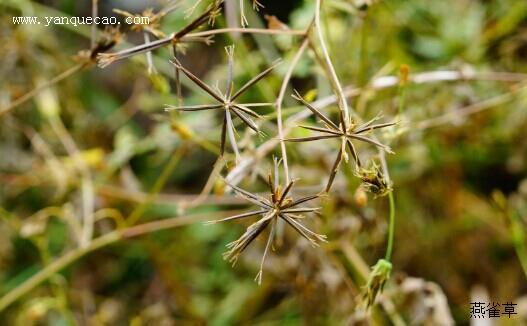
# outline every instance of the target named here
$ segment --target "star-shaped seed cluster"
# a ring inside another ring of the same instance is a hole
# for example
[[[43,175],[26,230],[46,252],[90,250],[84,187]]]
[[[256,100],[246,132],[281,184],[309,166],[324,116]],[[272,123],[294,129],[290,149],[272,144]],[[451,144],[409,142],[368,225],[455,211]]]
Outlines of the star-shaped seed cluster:
[[[389,153],[393,153],[390,147],[381,143],[375,139],[366,136],[367,133],[373,130],[393,126],[397,122],[392,122],[377,124],[373,124],[382,117],[378,116],[365,123],[359,125],[354,122],[351,118],[347,120],[340,113],[340,122],[338,125],[305,100],[296,90],[293,98],[299,101],[311,111],[317,117],[322,121],[324,127],[319,127],[302,125],[299,127],[309,130],[319,132],[319,135],[299,138],[290,138],[285,140],[291,142],[303,142],[314,141],[324,139],[340,139],[340,147],[329,178],[325,191],[328,192],[332,185],[343,157],[347,162],[348,158],[347,150],[349,151],[354,160],[357,169],[361,168],[361,162],[353,142],[358,140],[364,142],[374,145]]]
[[[258,237],[264,230],[270,226],[269,236],[266,245],[261,262],[260,269],[255,279],[260,283],[262,278],[264,260],[272,244],[275,236],[277,220],[282,220],[290,226],[301,236],[307,240],[314,246],[318,246],[319,242],[326,242],[326,236],[313,232],[300,222],[306,218],[305,213],[311,213],[320,209],[317,207],[305,207],[301,205],[319,197],[319,195],[313,195],[300,198],[296,200],[289,196],[296,180],[291,181],[283,188],[279,185],[278,180],[277,168],[275,168],[275,177],[269,174],[267,182],[270,193],[268,198],[252,193],[233,185],[229,185],[237,194],[249,202],[258,207],[258,209],[219,220],[207,222],[208,224],[235,220],[253,216],[259,216],[260,218],[246,229],[245,233],[236,240],[227,245],[228,251],[224,253],[224,258],[234,265],[243,251],[248,247],[250,243]]]
[[[266,76],[279,64],[279,60],[275,61],[272,65],[251,79],[235,92],[233,88],[234,52],[234,46],[230,46],[225,49],[228,56],[228,73],[225,93],[222,94],[220,90],[215,90],[189,71],[176,59],[171,62],[199,87],[212,97],[216,103],[199,105],[183,106],[167,106],[165,110],[192,111],[215,110],[223,110],[223,117],[220,147],[220,152],[223,157],[227,135],[237,159],[239,158],[239,152],[235,137],[235,130],[233,122],[233,115],[239,118],[245,125],[259,134],[261,133],[258,126],[253,120],[262,117],[253,111],[252,107],[268,106],[272,103],[240,103],[237,101],[242,94]]]

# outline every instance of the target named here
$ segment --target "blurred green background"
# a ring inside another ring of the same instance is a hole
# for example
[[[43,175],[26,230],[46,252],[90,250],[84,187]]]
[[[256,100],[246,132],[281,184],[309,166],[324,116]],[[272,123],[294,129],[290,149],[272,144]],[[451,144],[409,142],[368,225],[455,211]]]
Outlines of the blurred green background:
[[[266,241],[256,240],[233,269],[222,257],[226,244],[243,233],[246,222],[204,226],[201,222],[116,242],[79,258],[0,312],[1,325],[127,325],[232,324],[297,325],[392,324],[401,317],[406,324],[431,325],[469,324],[471,302],[515,302],[518,315],[493,320],[500,325],[527,325],[527,252],[525,237],[527,218],[527,90],[521,74],[527,73],[527,2],[523,0],[366,1],[324,0],[321,18],[333,64],[343,85],[365,89],[348,102],[365,121],[381,112],[386,118],[402,120],[397,127],[379,135],[397,152],[387,158],[394,185],[397,219],[393,263],[395,272],[384,292],[394,311],[376,306],[366,318],[358,310],[365,269],[384,255],[388,210],[386,199],[369,196],[366,207],[357,202],[357,181],[347,163],[338,175],[336,190],[321,202],[323,209],[315,228],[328,235],[329,243],[314,249],[290,233],[267,259],[262,286],[253,282]],[[199,207],[190,205],[207,183],[217,157],[221,118],[210,112],[171,115],[163,111],[164,104],[177,104],[169,47],[153,52],[157,73],[148,74],[144,55],[122,60],[103,69],[91,64],[0,117],[0,295],[6,295],[37,272],[80,245],[73,226],[82,212],[82,178],[77,159],[85,160],[91,175],[96,209],[113,219],[102,219],[95,224],[96,237],[112,231],[121,218],[136,214],[141,223],[192,214],[209,214],[214,219],[219,211],[245,209],[245,203],[224,193],[221,182],[215,182],[211,193]],[[77,64],[74,55],[90,46],[90,27],[13,25],[12,16],[90,16],[90,1],[22,1],[0,0],[0,108]],[[240,86],[280,56],[286,63],[243,95],[246,102],[274,102],[285,73],[301,41],[296,36],[240,35],[217,34],[212,45],[190,43],[178,57],[187,68],[213,86],[216,81],[222,89],[227,70],[224,46],[235,43],[235,86]],[[287,145],[292,174],[300,179],[300,189],[317,191],[330,170],[335,150],[331,142]],[[245,10],[251,27],[266,28],[265,14],[273,15],[293,29],[304,30],[313,18],[315,1],[260,1],[265,6],[256,14],[246,2]],[[309,50],[295,70],[285,101],[286,118],[302,109],[289,95],[293,87],[318,99],[331,95],[329,83]],[[370,87],[375,76],[398,75],[401,65],[408,65],[411,74],[438,71],[479,72],[480,79],[405,84],[376,91]],[[114,15],[113,7],[140,14],[146,8],[163,9],[164,1],[100,1],[100,15]],[[252,155],[255,147],[276,136],[274,109],[265,107],[267,139],[240,132],[240,142],[245,155]],[[167,33],[179,30],[189,21],[184,10],[193,4],[189,1],[163,18],[159,29]],[[184,104],[205,104],[209,99],[187,79],[182,77]],[[122,28],[127,43],[116,45],[119,50],[143,42],[142,34]],[[238,23],[238,1],[230,1],[235,20],[218,17],[214,29]],[[266,174],[273,155],[280,156],[278,148],[255,166],[253,175]],[[249,176],[240,184],[246,189],[265,191],[263,183]],[[164,177],[159,195],[148,195]],[[373,147],[361,146],[363,153],[374,155]],[[69,140],[73,141],[79,153],[72,156]],[[500,79],[496,72],[515,73]]]

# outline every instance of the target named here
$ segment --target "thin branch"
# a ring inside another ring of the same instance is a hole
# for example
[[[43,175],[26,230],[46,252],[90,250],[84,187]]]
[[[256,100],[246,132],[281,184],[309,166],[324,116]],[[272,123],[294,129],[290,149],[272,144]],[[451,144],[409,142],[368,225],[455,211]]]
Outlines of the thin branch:
[[[347,121],[349,120],[349,110],[345,95],[336,73],[328,52],[322,30],[321,25],[320,19],[320,15],[322,0],[316,0],[315,18],[315,22],[314,24],[321,47],[324,60],[328,69],[330,79],[335,90],[336,95],[339,101],[338,105],[342,115],[343,115],[344,121],[341,122],[345,129]]]
[[[294,89],[294,94],[291,96],[295,99],[299,101],[305,106],[314,114],[331,127],[336,130],[339,130],[339,127],[332,121],[323,114],[313,105],[308,102],[295,90]]]
[[[209,225],[233,220],[258,215],[266,212],[266,210],[260,210],[256,211],[253,211],[245,213],[235,215],[225,218],[217,220],[214,220],[206,221],[205,224]]]
[[[111,64],[115,61],[130,57],[134,55],[152,51],[161,47],[179,42],[184,37],[191,32],[208,21],[210,17],[216,11],[218,7],[224,0],[218,2],[214,5],[210,6],[208,10],[203,13],[179,31],[171,34],[168,36],[155,41],[130,48],[118,52],[108,53],[100,53],[97,57],[100,68],[103,68]]]
[[[272,243],[273,243],[276,231],[276,224],[277,220],[273,219],[271,222],[271,230],[267,241],[261,261],[260,267],[259,271],[256,276],[255,279],[257,281],[258,285],[262,285],[261,284],[263,273],[263,267],[265,260],[267,254],[269,250],[273,246]]]
[[[217,104],[204,104],[200,105],[179,106],[166,105],[165,110],[166,111],[173,111],[171,110],[180,111],[198,111],[207,110],[218,109],[223,107],[223,105]]]
[[[187,37],[202,37],[226,33],[243,33],[256,34],[277,35],[289,35],[304,36],[306,31],[296,30],[290,30],[292,29],[286,30],[272,29],[250,28],[220,28],[206,31],[191,33],[188,34]]]
[[[241,158],[238,148],[238,147],[234,132],[235,132],[234,126],[232,120],[231,114],[229,109],[226,109],[225,112],[226,121],[227,133],[231,147],[232,148],[235,155],[235,158],[236,162],[239,162]]]
[[[246,83],[233,94],[230,100],[233,101],[242,94],[249,88],[265,77],[268,74],[278,65],[281,63],[281,59],[277,59],[266,69],[250,80]]]
[[[285,182],[287,183],[291,182],[287,156],[287,152],[284,140],[282,109],[283,101],[287,87],[292,76],[292,74],[309,43],[308,37],[305,37],[301,45],[297,51],[284,77],[278,96],[276,100],[277,116],[278,133],[280,144],[285,176]]]
[[[200,79],[187,69],[176,59],[169,61],[173,64],[180,70],[190,79],[197,85],[207,93],[219,102],[223,104],[224,100],[221,95],[217,94],[216,92]]]
[[[146,53],[147,69],[149,76],[157,72],[153,63],[153,58],[152,53],[153,52],[149,51],[147,52]],[[149,35],[147,31],[143,31],[145,45],[150,43],[150,39]]]

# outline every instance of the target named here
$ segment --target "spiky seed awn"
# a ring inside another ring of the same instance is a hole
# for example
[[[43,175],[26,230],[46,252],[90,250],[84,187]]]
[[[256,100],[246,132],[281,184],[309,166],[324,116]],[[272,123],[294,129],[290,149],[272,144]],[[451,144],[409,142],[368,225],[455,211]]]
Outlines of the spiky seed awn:
[[[257,195],[231,184],[227,183],[234,191],[238,195],[259,208],[255,210],[218,220],[206,222],[211,224],[241,219],[254,216],[261,216],[260,219],[250,225],[242,235],[236,240],[227,245],[228,250],[224,254],[224,258],[235,265],[240,255],[250,244],[255,239],[270,225],[271,227],[264,251],[261,261],[259,271],[254,279],[260,284],[262,279],[264,261],[273,243],[276,230],[276,225],[279,219],[283,220],[289,225],[299,234],[314,246],[318,246],[320,242],[326,242],[326,236],[312,231],[298,221],[306,217],[301,213],[310,213],[315,212],[320,208],[316,207],[302,207],[301,204],[311,201],[319,197],[318,195],[313,195],[304,197],[294,200],[289,195],[294,185],[297,180],[290,181],[283,190],[278,181],[278,172],[275,168],[275,177],[269,172],[267,182],[270,192],[269,198],[267,198]]]
[[[232,114],[239,118],[244,124],[258,134],[262,134],[258,126],[251,118],[260,118],[262,117],[250,108],[255,107],[269,105],[273,103],[237,103],[236,100],[251,87],[266,76],[280,63],[280,59],[276,60],[272,65],[251,79],[236,91],[233,90],[234,68],[234,46],[229,46],[225,48],[228,56],[228,66],[227,79],[225,92],[223,95],[220,90],[215,90],[200,79],[187,69],[176,59],[172,60],[171,62],[199,87],[214,99],[216,104],[211,104],[184,106],[175,106],[167,105],[165,110],[193,111],[212,110],[224,110],[224,115],[222,123],[222,128],[220,146],[220,154],[223,156],[225,148],[226,138],[229,137],[229,141],[238,162],[239,158],[239,152],[235,137],[235,131],[232,119]]]
[[[185,36],[212,19],[218,15],[218,11],[224,0],[217,0],[209,6],[207,10],[200,15],[179,31],[173,33],[166,37],[126,49],[118,52],[110,53],[98,53],[97,58],[98,64],[102,69],[116,61],[136,55],[149,52],[169,44],[177,44],[184,41],[191,41],[196,39],[186,38]],[[209,39],[205,38],[206,39],[197,39],[209,43]]]
[[[305,100],[295,89],[294,91],[293,98],[299,101],[311,111],[317,117],[321,120],[324,127],[320,127],[301,125],[299,127],[312,131],[320,132],[320,134],[313,136],[306,137],[285,139],[285,141],[294,142],[303,142],[314,141],[323,139],[340,138],[341,145],[331,171],[328,182],[325,189],[326,193],[330,190],[342,159],[348,160],[348,150],[353,157],[357,170],[362,166],[353,141],[357,140],[374,145],[389,153],[393,153],[390,147],[381,143],[374,139],[364,136],[364,134],[373,130],[393,126],[397,122],[392,122],[377,124],[373,123],[380,119],[380,115],[361,125],[357,125],[350,117],[347,122],[340,111],[340,122],[338,125]]]

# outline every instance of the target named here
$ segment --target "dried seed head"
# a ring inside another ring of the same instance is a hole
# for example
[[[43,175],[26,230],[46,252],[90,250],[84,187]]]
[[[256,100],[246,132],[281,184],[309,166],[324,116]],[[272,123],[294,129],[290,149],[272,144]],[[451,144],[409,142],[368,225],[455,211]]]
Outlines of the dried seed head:
[[[386,178],[379,167],[373,161],[370,168],[359,168],[356,174],[363,182],[362,187],[368,191],[373,193],[377,197],[381,197],[386,195],[393,190],[390,182]]]
[[[115,53],[100,53],[97,55],[97,59],[98,65],[100,68],[104,68],[108,66],[114,62],[118,57]]]
[[[301,236],[310,242],[312,246],[318,246],[319,242],[326,242],[326,236],[312,231],[301,223],[305,216],[301,214],[315,212],[319,208],[303,207],[301,204],[311,201],[319,197],[319,195],[314,195],[301,198],[294,200],[288,196],[296,180],[291,181],[283,188],[277,183],[278,179],[278,161],[275,159],[275,175],[270,173],[266,181],[270,189],[268,198],[257,195],[242,189],[234,185],[227,183],[237,194],[249,202],[259,207],[260,209],[206,223],[211,224],[220,222],[244,219],[245,218],[259,216],[258,220],[252,223],[240,237],[227,245],[228,250],[224,253],[223,257],[234,265],[239,257],[248,246],[270,225],[270,229],[268,239],[261,262],[260,269],[255,280],[260,284],[262,279],[263,267],[266,256],[273,244],[275,235],[275,225],[278,220],[284,221]]]
[[[354,142],[359,141],[374,145],[386,152],[393,153],[390,147],[380,142],[374,138],[367,137],[366,134],[376,129],[380,129],[395,125],[397,122],[392,122],[377,124],[373,123],[382,117],[378,115],[366,123],[359,125],[353,119],[345,120],[341,113],[339,123],[334,122],[309,103],[296,91],[294,91],[293,97],[307,107],[316,117],[320,119],[326,128],[311,126],[301,126],[302,128],[318,132],[318,135],[299,138],[295,138],[285,139],[285,141],[296,142],[305,142],[331,138],[341,140],[341,145],[336,157],[325,191],[329,192],[337,173],[342,160],[347,162],[349,158],[348,151],[354,159],[356,167],[360,172],[358,176],[372,182],[365,182],[368,189],[378,195],[384,195],[391,189],[388,185],[381,183],[377,184],[373,181],[378,181],[372,176],[371,180],[367,179],[372,173],[368,170],[362,171],[361,163]]]

